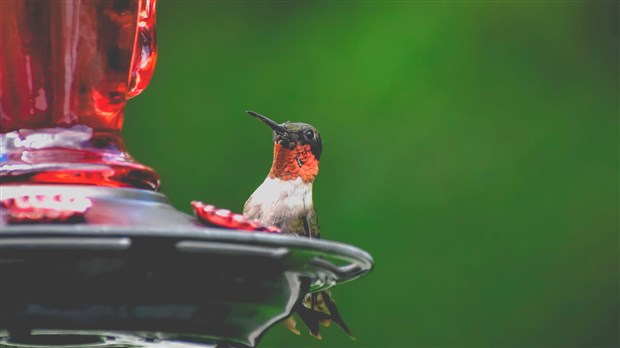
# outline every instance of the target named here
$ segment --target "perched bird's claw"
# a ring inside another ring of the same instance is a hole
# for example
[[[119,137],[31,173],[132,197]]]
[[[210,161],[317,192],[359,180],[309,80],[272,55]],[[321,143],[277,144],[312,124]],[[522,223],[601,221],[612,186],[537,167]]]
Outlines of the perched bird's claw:
[[[283,323],[284,323],[285,327],[289,329],[290,331],[299,336],[302,333],[296,328],[296,324],[297,324],[293,316],[289,316],[289,317],[285,319]]]
[[[322,340],[322,337],[320,333],[314,334],[311,332],[310,331],[310,335],[318,340]]]

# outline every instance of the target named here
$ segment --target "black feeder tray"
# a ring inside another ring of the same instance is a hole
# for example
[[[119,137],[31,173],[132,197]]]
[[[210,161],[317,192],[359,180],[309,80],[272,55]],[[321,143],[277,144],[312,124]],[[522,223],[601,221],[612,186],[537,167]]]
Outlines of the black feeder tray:
[[[7,224],[6,211],[0,217],[0,347],[179,347],[254,346],[269,327],[290,314],[295,303],[309,291],[316,291],[355,279],[371,270],[373,262],[369,254],[355,247],[341,243],[268,233],[215,229],[202,226],[195,218],[175,210],[160,193],[137,189],[60,185],[0,186],[1,199],[31,195],[65,195],[88,198],[93,202],[82,223],[68,224]]]

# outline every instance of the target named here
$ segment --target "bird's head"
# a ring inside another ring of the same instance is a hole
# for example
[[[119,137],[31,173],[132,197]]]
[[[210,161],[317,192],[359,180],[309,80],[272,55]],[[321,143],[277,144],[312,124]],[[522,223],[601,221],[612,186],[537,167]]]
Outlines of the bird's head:
[[[305,182],[312,182],[318,173],[318,165],[322,150],[322,141],[319,133],[317,129],[311,125],[304,123],[295,123],[287,122],[279,124],[268,118],[252,111],[247,111],[250,115],[257,118],[268,126],[273,130],[274,156],[272,166],[269,175],[272,178],[277,178],[283,180],[295,180],[299,178]]]

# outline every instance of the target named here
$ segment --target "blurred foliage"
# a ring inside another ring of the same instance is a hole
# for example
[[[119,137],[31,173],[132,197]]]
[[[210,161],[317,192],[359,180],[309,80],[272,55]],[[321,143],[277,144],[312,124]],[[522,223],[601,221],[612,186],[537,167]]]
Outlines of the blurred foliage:
[[[249,108],[281,121],[302,121],[316,125],[324,138],[324,151],[314,193],[324,238],[347,242],[368,250],[376,259],[376,270],[367,277],[335,288],[335,299],[359,341],[353,342],[335,327],[323,329],[323,342],[306,335],[294,336],[279,324],[266,334],[261,347],[308,347],[615,346],[619,345],[618,144],[618,2],[386,2],[260,2],[160,1],[158,5],[159,61],[149,89],[128,104],[124,132],[130,151],[140,161],[156,168],[162,177],[163,191],[177,208],[189,212],[189,200],[198,199],[240,211],[246,199],[268,174],[272,153],[270,130],[243,112]]]

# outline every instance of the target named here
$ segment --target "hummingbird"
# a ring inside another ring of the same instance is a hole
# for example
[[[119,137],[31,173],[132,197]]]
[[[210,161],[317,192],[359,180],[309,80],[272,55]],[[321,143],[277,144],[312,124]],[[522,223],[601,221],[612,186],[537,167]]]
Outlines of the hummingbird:
[[[244,206],[243,215],[250,219],[255,219],[266,225],[278,226],[282,232],[308,238],[320,238],[319,224],[313,202],[312,192],[313,182],[319,171],[319,161],[322,151],[322,141],[318,130],[310,124],[286,122],[279,124],[264,116],[252,111],[246,112],[269,126],[273,131],[274,154],[271,169],[263,182],[248,199]],[[294,310],[310,330],[311,335],[321,340],[319,325],[329,326],[332,321],[337,324],[352,338],[351,332],[341,317],[330,292],[327,290],[308,294],[295,306]],[[285,326],[294,333],[299,335],[295,320],[292,315],[283,321]]]

